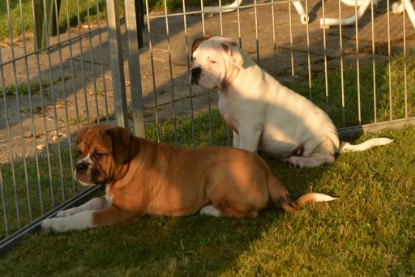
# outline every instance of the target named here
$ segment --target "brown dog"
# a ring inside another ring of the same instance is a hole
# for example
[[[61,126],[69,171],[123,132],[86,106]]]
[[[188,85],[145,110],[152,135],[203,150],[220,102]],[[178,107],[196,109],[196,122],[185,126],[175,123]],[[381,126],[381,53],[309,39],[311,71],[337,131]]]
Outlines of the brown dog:
[[[198,213],[214,216],[242,217],[247,216],[255,217],[271,200],[277,206],[288,212],[295,211],[307,202],[329,201],[335,199],[327,195],[316,193],[309,193],[301,197],[295,202],[290,201],[288,192],[280,180],[273,176],[265,161],[255,154],[244,150],[221,147],[210,147],[191,149],[178,148],[162,143],[158,144],[134,136],[124,128],[97,125],[81,129],[77,136],[79,157],[74,174],[75,179],[85,186],[100,184],[106,185],[106,196],[94,199],[78,207],[59,212],[56,218],[46,219],[41,224],[43,228],[60,232],[122,223],[147,214],[159,215],[183,216]]]

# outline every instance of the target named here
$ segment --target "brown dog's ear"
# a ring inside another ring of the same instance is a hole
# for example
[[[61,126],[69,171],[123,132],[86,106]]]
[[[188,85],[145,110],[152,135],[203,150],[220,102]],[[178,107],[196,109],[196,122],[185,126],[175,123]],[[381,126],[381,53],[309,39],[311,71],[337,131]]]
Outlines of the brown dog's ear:
[[[126,129],[121,127],[112,127],[105,130],[106,135],[110,137],[112,146],[112,151],[114,162],[118,165],[127,163],[131,161],[136,155],[138,151],[139,146],[137,140],[135,140],[133,134]]]
[[[232,57],[232,60],[235,66],[237,66],[239,69],[243,64],[244,62],[243,57],[240,50],[238,45],[235,40],[231,39],[225,38],[223,42],[222,41],[222,46],[225,51],[228,55]]]
[[[191,55],[193,54],[196,49],[197,49],[201,42],[202,42],[211,38],[213,36],[207,35],[200,37],[195,39],[192,44]]]
[[[81,141],[83,136],[89,128],[87,125],[86,127],[82,127],[77,133],[77,143],[78,145]]]

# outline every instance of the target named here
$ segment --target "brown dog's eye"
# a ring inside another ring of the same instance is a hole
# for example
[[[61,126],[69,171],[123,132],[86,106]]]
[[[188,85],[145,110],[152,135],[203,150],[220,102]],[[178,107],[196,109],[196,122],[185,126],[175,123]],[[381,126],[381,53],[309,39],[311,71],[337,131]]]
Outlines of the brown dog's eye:
[[[97,160],[99,160],[106,156],[106,154],[104,153],[94,153],[94,158]]]
[[[80,158],[82,156],[82,152],[79,150],[78,149],[77,153]]]

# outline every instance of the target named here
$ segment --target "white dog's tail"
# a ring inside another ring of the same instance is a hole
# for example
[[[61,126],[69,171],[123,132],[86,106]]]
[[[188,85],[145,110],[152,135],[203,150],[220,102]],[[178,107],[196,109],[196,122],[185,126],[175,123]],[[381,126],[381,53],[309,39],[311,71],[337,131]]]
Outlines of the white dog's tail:
[[[339,153],[350,152],[361,152],[376,146],[380,146],[389,144],[394,141],[393,140],[388,138],[372,138],[362,143],[355,145],[345,142],[341,142],[341,144],[339,148]]]

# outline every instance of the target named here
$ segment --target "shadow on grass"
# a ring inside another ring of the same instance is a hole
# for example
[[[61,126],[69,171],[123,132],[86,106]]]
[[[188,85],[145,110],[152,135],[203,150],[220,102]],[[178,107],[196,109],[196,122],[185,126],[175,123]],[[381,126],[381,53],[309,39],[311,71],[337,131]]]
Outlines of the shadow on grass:
[[[252,241],[261,238],[262,232],[269,229],[272,224],[282,219],[279,213],[269,211],[254,219],[218,219],[197,215],[179,218],[163,217],[142,217],[124,225],[79,232],[73,232],[66,234],[47,234],[43,233],[36,235],[36,240],[31,239],[32,243],[31,249],[35,249],[38,254],[28,253],[33,258],[24,260],[35,265],[34,271],[47,274],[84,273],[92,272],[96,273],[103,272],[112,276],[139,273],[149,276],[155,274],[170,275],[218,275],[226,269],[233,266],[241,253],[247,249]],[[48,268],[42,266],[47,260]],[[26,240],[22,240],[23,247]]]

